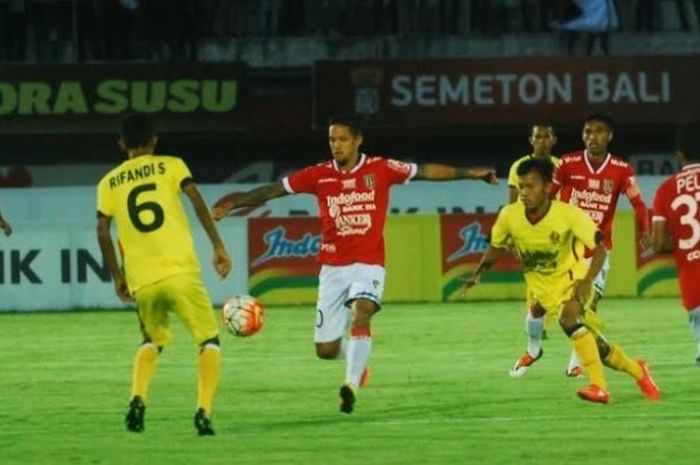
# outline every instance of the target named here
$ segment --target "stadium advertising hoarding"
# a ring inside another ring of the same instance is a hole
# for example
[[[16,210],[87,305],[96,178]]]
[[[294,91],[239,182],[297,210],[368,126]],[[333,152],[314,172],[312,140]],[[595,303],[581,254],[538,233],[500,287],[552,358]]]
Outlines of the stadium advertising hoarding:
[[[269,304],[297,304],[315,302],[320,266],[315,260],[321,244],[320,225],[317,218],[304,217],[302,218],[249,218],[248,223],[248,286],[250,294],[260,298]]]
[[[442,286],[442,301],[459,300],[462,284],[462,278],[471,274],[478,264],[482,255],[488,249],[488,236],[496,218],[496,214],[485,214],[440,215],[441,243]],[[470,298],[483,298],[492,299],[495,294],[501,298],[522,298],[524,294],[524,284],[520,265],[515,256],[511,255],[498,263],[487,273],[483,275],[482,284],[471,290],[469,294]]]
[[[637,275],[635,292],[637,296],[649,297],[674,296],[679,294],[679,287],[677,279],[678,275],[674,258],[672,254],[655,254],[651,248],[643,248],[640,243],[641,236],[638,231],[634,227],[636,240],[634,245],[628,245],[628,247],[634,247],[634,255],[636,259],[636,267]],[[634,221],[634,217],[628,212],[623,212],[631,219],[627,221]],[[651,209],[649,215],[651,219]]]
[[[550,120],[562,123],[578,123],[582,115],[594,111],[603,111],[613,114],[616,120],[633,124],[686,122],[700,115],[700,95],[695,90],[695,70],[700,67],[700,57],[688,56],[648,58],[621,57],[469,59],[409,61],[324,61],[316,63],[314,109],[315,123],[321,127],[332,113],[358,114],[375,127],[437,127],[471,125],[526,125],[535,120]]]
[[[0,288],[2,292],[0,311],[15,311],[84,308],[109,308],[125,306],[116,296],[108,269],[102,258],[95,234],[94,214],[92,222],[70,223],[57,221],[53,224],[45,221],[38,223],[13,222],[14,234],[0,240]],[[203,229],[197,226],[193,227],[193,237],[199,258],[202,275],[214,303],[222,303],[235,293],[245,293],[247,286],[245,268],[234,267],[234,272],[225,280],[219,279],[211,265],[212,249],[211,244]],[[234,219],[218,226],[228,251],[235,261],[245,257],[246,245],[246,225],[244,220]]]
[[[0,77],[0,134],[115,132],[121,117],[128,113],[142,113],[158,115],[159,129],[163,131],[234,131],[242,128],[245,121],[242,109],[246,72],[245,64],[198,64],[176,65],[133,64],[125,65],[65,65],[5,66]]]

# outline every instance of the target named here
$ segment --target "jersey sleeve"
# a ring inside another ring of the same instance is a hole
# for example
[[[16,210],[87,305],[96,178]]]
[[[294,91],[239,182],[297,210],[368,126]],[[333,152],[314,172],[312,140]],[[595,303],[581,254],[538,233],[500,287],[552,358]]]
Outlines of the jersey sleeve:
[[[509,221],[508,221],[510,209],[505,208],[500,211],[496,220],[491,230],[490,240],[489,242],[492,247],[499,248],[508,248],[510,241],[510,231],[508,227]]]
[[[187,165],[182,159],[178,158],[174,158],[169,168],[170,174],[170,179],[176,192],[180,192],[183,186],[183,182],[192,180],[192,175]]]
[[[517,189],[519,189],[519,180],[517,174],[517,169],[519,165],[518,160],[511,165],[509,172],[508,179],[507,183],[509,187],[513,187]]]
[[[318,177],[318,170],[317,166],[310,166],[296,172],[282,179],[283,186],[287,192],[291,194],[298,193],[304,193],[315,194]]]
[[[635,174],[633,168],[629,165],[624,168],[622,176],[621,184],[622,190],[627,196],[630,199],[637,197],[641,194],[641,192],[636,181]]]
[[[111,195],[110,194],[109,186],[105,177],[98,185],[97,190],[97,210],[98,212],[107,216],[114,216],[114,209]]]
[[[416,175],[418,167],[416,163],[409,163],[393,159],[384,159],[386,175],[390,185],[397,184],[408,183]]]
[[[587,248],[592,249],[596,247],[596,237],[599,231],[595,223],[585,211],[575,206],[570,206],[567,209],[567,214],[570,226],[575,237],[583,243]]]

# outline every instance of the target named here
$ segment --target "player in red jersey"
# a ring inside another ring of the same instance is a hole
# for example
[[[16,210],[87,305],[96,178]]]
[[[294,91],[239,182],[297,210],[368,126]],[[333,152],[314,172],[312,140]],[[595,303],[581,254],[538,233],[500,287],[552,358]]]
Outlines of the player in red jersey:
[[[361,153],[359,149],[363,141],[363,133],[358,123],[352,118],[334,118],[329,122],[328,131],[332,160],[302,169],[285,178],[280,182],[255,189],[240,198],[222,202],[213,208],[212,214],[215,219],[220,219],[236,208],[258,205],[268,200],[290,194],[307,193],[317,196],[323,239],[317,259],[321,264],[315,335],[316,355],[322,359],[346,358],[346,370],[345,383],[340,388],[341,412],[351,413],[355,402],[355,392],[363,384],[372,345],[370,326],[371,317],[380,309],[385,276],[383,231],[387,215],[390,186],[416,179],[435,180],[480,179],[492,184],[496,183],[495,170],[490,168],[463,168],[437,164],[413,164]],[[351,337],[346,339],[348,324]]]
[[[665,180],[656,192],[653,205],[653,222],[652,243],[656,252],[673,252],[678,269],[678,278],[683,305],[688,313],[689,321],[697,342],[696,362],[700,364],[700,286],[697,281],[700,274],[700,202],[700,124],[695,123],[680,128],[677,135],[677,155],[682,167],[681,171]]]
[[[607,114],[594,113],[585,118],[582,133],[585,150],[568,153],[560,157],[553,182],[552,197],[559,193],[560,200],[579,207],[588,213],[605,236],[604,245],[609,253],[612,248],[612,226],[615,212],[620,195],[625,194],[634,208],[636,223],[644,248],[649,246],[649,221],[647,208],[636,183],[633,168],[621,158],[608,152],[608,146],[613,138],[613,122]],[[526,369],[541,356],[541,337],[545,313],[541,308],[531,308],[527,326],[529,342],[528,350],[516,363],[511,372]],[[607,257],[603,267],[597,276],[594,285],[595,293],[590,307],[596,312],[598,300],[603,296],[609,268],[609,261]],[[580,362],[573,350],[566,372],[567,376],[579,377],[583,375]],[[586,256],[590,261],[590,251],[586,250]]]

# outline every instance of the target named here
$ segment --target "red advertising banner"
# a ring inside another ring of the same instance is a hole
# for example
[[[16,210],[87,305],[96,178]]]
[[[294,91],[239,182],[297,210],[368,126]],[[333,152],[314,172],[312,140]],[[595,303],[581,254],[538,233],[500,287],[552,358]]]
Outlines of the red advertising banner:
[[[299,303],[288,301],[294,299],[295,290],[305,296],[298,301],[308,301],[308,295],[316,292],[318,281],[317,277],[321,266],[315,260],[321,244],[320,226],[318,218],[303,217],[305,218],[252,218],[248,219],[249,281],[249,293],[257,297],[263,297],[269,303],[288,304]],[[284,291],[279,293],[280,302],[275,300],[275,291]]]
[[[135,64],[123,65],[60,65],[4,66],[0,79],[0,134],[117,132],[121,118],[127,113],[143,113],[157,115],[159,131],[198,132],[236,131],[242,128],[246,119],[242,109],[246,72],[245,64],[198,64],[176,65]]]
[[[700,56],[666,56],[662,57],[612,57],[475,59],[388,61],[317,62],[315,69],[315,123],[322,127],[330,115],[339,113],[359,115],[372,125],[379,127],[440,127],[470,124],[489,125],[495,124],[504,125],[529,124],[537,120],[549,120],[558,123],[578,123],[584,115],[593,111],[605,111],[623,124],[645,124],[674,123],[696,119],[700,116],[700,94],[695,91],[696,70],[700,69]]]
[[[453,300],[458,294],[462,285],[462,278],[469,274],[479,262],[482,255],[488,247],[488,236],[496,218],[497,214],[452,214],[454,215],[440,215],[442,277],[443,275],[442,290],[443,300]],[[523,282],[520,264],[513,255],[503,259],[484,275],[481,286],[476,286],[475,290],[484,290],[491,285],[501,285],[518,284]],[[503,294],[503,298],[520,296],[518,287],[515,296]],[[490,288],[487,292],[493,292],[494,288]]]

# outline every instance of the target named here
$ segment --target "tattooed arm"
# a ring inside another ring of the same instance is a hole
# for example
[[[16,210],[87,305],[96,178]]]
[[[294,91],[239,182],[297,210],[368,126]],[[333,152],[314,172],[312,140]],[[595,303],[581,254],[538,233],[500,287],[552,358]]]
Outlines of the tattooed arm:
[[[213,207],[212,212],[212,216],[215,220],[219,220],[228,215],[233,210],[243,207],[256,206],[262,204],[268,200],[288,195],[281,181],[280,182],[262,186],[254,189],[240,196],[230,195],[230,197]]]
[[[482,180],[490,184],[497,184],[496,172],[494,168],[486,167],[459,167],[440,164],[428,163],[418,165],[418,170],[414,179],[419,179],[435,181],[442,181],[460,179],[475,179]]]

